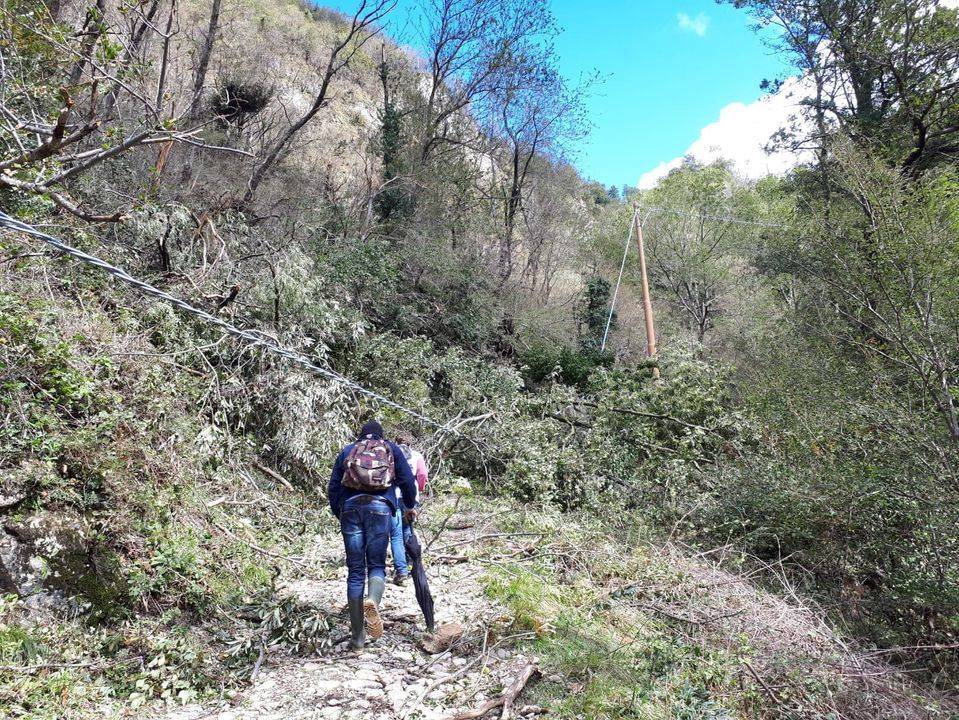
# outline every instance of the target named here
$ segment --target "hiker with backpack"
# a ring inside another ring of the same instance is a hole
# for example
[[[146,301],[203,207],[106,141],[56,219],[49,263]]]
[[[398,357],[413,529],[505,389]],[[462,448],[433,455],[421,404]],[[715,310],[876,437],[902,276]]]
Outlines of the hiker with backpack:
[[[407,520],[415,518],[416,480],[402,450],[394,443],[385,439],[382,427],[377,421],[371,421],[363,425],[356,441],[343,448],[334,465],[328,488],[328,497],[332,512],[339,520],[344,541],[348,571],[347,596],[351,631],[350,648],[363,649],[366,640],[365,623],[369,625],[370,638],[377,639],[383,634],[383,624],[378,611],[385,588],[385,570],[387,546],[389,542],[392,518],[398,509],[398,496],[406,508]],[[368,591],[364,601],[364,587]]]
[[[405,510],[409,507],[404,503],[401,492],[397,488],[397,508],[391,520],[390,547],[392,552],[394,569],[394,584],[402,587],[409,576],[409,569],[406,557],[405,544],[405,539],[410,532],[409,527],[403,520]],[[411,447],[413,436],[406,430],[397,433],[396,442],[416,478],[417,494],[425,489],[428,479],[428,469],[423,455]]]

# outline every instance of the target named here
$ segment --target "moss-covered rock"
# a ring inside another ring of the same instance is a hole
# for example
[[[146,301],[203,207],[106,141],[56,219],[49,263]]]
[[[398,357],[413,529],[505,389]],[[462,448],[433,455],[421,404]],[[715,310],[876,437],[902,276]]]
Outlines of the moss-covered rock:
[[[69,607],[88,611],[92,618],[99,620],[117,616],[125,611],[129,603],[125,580],[115,555],[97,542],[85,517],[70,511],[40,511],[24,517],[6,521],[3,526],[5,538],[1,542],[10,560],[4,562],[14,586],[13,591],[29,599],[32,604],[64,608]]]

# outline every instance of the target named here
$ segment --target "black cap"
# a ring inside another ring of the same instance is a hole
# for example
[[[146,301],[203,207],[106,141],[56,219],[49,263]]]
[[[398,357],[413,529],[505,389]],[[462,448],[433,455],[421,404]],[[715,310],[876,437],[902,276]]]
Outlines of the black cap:
[[[383,428],[379,422],[375,421],[369,421],[364,424],[361,429],[358,437],[362,438],[371,435],[381,438],[384,436]]]

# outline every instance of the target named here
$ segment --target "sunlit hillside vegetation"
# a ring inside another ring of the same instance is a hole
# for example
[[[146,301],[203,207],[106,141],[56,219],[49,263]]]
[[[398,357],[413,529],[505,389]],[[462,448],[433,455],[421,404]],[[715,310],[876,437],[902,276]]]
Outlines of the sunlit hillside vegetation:
[[[0,13],[0,209],[244,329],[252,329],[445,426],[438,428],[241,342],[13,229],[0,235],[0,715],[23,718],[146,716],[168,706],[237,698],[264,667],[292,656],[337,653],[341,607],[306,603],[287,592],[298,580],[334,577],[327,550],[342,547],[325,504],[326,481],[337,452],[368,417],[414,433],[434,468],[422,531],[435,539],[458,517],[495,517],[494,532],[534,534],[540,541],[518,550],[479,544],[435,562],[472,563],[490,602],[508,611],[507,626],[471,638],[539,656],[544,678],[527,692],[552,715],[593,718],[949,718],[959,711],[959,226],[959,23],[956,11],[931,0],[737,0],[731,4],[778,31],[778,48],[814,88],[804,120],[773,141],[815,159],[785,176],[748,182],[728,164],[686,162],[650,190],[606,188],[579,175],[573,150],[590,128],[583,100],[601,81],[561,77],[551,41],[558,31],[546,0],[425,0],[414,21],[421,48],[414,51],[383,33],[393,3],[361,0],[353,17],[292,0],[7,1]],[[611,321],[611,301],[629,228],[637,212],[643,228],[660,353],[647,358],[639,262],[631,244]]]

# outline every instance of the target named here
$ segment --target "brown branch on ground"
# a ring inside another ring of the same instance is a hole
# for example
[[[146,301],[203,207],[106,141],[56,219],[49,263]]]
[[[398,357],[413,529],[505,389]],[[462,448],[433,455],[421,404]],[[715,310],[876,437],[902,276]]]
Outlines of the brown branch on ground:
[[[250,683],[255,682],[262,668],[267,652],[268,628],[265,624],[259,639],[260,641],[260,646],[258,656],[251,673],[249,680]]]
[[[210,522],[217,528],[234,539],[246,545],[255,551],[268,557],[286,561],[298,566],[304,567],[308,567],[308,563],[304,562],[302,558],[298,558],[277,553],[262,547],[250,540],[239,536],[227,528],[214,521]]]
[[[422,703],[427,696],[434,690],[442,684],[451,682],[466,674],[470,670],[477,664],[484,659],[485,653],[481,653],[452,674],[441,676],[428,685],[411,707],[407,713],[407,716],[412,714]]]
[[[776,705],[780,705],[782,701],[772,688],[768,685],[756,671],[749,662],[744,660],[742,663],[752,676]]]
[[[592,429],[593,425],[582,421],[575,418],[567,417],[560,413],[556,412],[545,412],[546,416],[565,423],[571,426],[586,429]]]
[[[3,258],[0,258],[0,264],[37,257],[48,257],[47,253],[43,252],[26,252],[24,253],[17,254]]]
[[[454,542],[437,548],[437,552],[441,552],[465,545],[469,544],[473,544],[481,540],[504,538],[525,537],[543,537],[543,533],[539,532],[496,532],[477,535],[464,540]]]
[[[612,412],[651,419],[662,420],[672,422],[691,429],[695,429],[713,433],[720,433],[720,428],[709,427],[689,422],[670,415],[640,411],[632,409],[612,406],[606,406],[586,400],[577,400],[574,404]]]
[[[513,703],[526,686],[529,681],[539,671],[535,660],[525,665],[509,687],[497,698],[491,699],[475,709],[458,713],[450,717],[449,720],[475,720],[483,717],[496,708],[502,707],[501,720],[507,720],[511,716]]]
[[[252,462],[253,467],[280,483],[289,490],[293,490],[294,489],[292,485],[287,479],[277,472],[257,461]]]
[[[448,513],[439,527],[425,546],[424,552],[428,552],[432,546],[442,533],[447,529],[449,522],[456,514],[458,510],[462,497],[461,495],[458,495],[454,503],[452,510]]]
[[[699,618],[687,617],[676,614],[665,608],[656,605],[644,603],[637,603],[637,607],[661,614],[668,618],[676,621],[699,626],[703,626],[721,620],[739,616],[745,613],[744,609],[737,610],[723,613],[709,617]]]
[[[34,672],[43,670],[60,669],[94,668],[98,666],[94,663],[90,662],[74,662],[72,663],[41,663],[30,665],[0,665],[0,672],[16,672],[20,673],[29,672]]]

